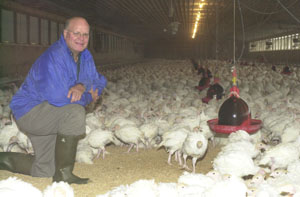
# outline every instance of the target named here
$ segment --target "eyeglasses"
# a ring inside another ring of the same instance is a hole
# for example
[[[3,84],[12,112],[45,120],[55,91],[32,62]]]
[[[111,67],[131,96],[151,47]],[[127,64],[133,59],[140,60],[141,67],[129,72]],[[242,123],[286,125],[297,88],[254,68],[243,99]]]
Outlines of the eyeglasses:
[[[85,33],[75,32],[67,30],[67,31],[72,33],[76,38],[80,38],[81,36],[85,39],[89,38],[89,33]]]

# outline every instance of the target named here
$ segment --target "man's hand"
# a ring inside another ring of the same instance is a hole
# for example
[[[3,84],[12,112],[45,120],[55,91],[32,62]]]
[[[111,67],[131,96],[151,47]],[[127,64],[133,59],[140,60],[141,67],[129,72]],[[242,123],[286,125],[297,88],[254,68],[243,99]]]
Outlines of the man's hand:
[[[98,94],[98,90],[97,88],[94,92],[92,87],[89,92],[90,93],[91,93],[93,101],[94,102],[96,102],[99,98]]]
[[[71,98],[71,103],[75,102],[80,100],[83,93],[84,93],[85,89],[84,85],[80,84],[76,84],[75,86],[71,87],[68,93],[67,98]]]

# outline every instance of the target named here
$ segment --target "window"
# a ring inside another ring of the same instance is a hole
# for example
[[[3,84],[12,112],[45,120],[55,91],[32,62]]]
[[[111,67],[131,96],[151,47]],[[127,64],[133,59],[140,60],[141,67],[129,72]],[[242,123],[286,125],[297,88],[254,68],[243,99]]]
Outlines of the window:
[[[105,53],[109,52],[109,36],[105,33],[102,34],[102,39],[101,39],[103,43],[103,52],[107,52]]]
[[[299,49],[300,42],[299,38],[299,34],[297,33],[298,34],[293,34],[292,36],[293,46],[292,44],[292,49]]]
[[[249,45],[249,51],[252,52],[258,51],[258,42],[257,41],[255,42],[250,42]]]
[[[30,16],[29,20],[30,22],[30,29],[29,27],[30,33],[29,31],[30,37],[30,44],[39,44],[39,33],[38,22],[38,18],[36,17]]]
[[[284,36],[283,39],[283,50],[287,50],[288,48],[288,36]]]
[[[2,9],[1,12],[1,42],[8,43],[10,43],[15,42],[14,37],[14,13],[11,11]]]
[[[50,42],[51,44],[55,42],[56,40],[57,42],[58,37],[57,35],[58,31],[57,27],[57,23],[53,21],[51,21],[51,25],[50,29],[51,33],[50,34]]]
[[[106,37],[105,33],[101,33],[101,40],[100,38],[101,42],[101,46],[102,52],[107,52],[106,49]]]
[[[265,51],[284,50],[299,50],[300,48],[300,38],[299,33],[293,33],[295,34],[290,34],[282,36],[270,38],[271,39],[266,39],[257,41],[249,42],[249,52],[261,51]],[[255,48],[254,46],[255,44]]]
[[[291,35],[286,36],[288,37],[287,43],[288,41],[287,45],[288,43],[287,48],[289,50],[293,49],[292,48],[292,39]]]
[[[279,41],[277,37],[275,38],[274,39],[274,44],[275,50],[279,50]]]
[[[59,39],[64,30],[64,24],[60,23],[59,24],[59,25],[58,33]]]
[[[281,50],[282,48],[282,37],[279,37],[277,38],[278,42],[277,40],[278,44],[278,50]]]
[[[41,19],[41,44],[44,45],[49,45],[49,21],[46,19]]]
[[[17,16],[16,27],[17,39],[17,43],[28,43],[28,35],[27,20],[27,16],[24,14],[17,13],[16,18]]]

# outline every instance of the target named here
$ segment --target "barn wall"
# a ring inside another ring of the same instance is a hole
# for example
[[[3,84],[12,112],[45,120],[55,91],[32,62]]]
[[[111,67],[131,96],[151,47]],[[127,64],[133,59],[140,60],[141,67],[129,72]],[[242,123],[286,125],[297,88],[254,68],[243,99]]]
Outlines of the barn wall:
[[[0,44],[0,77],[24,77],[28,72],[32,65],[35,61],[49,46],[36,46],[26,45],[4,44]],[[125,62],[136,61],[144,57],[142,51],[136,52],[133,47],[128,50],[121,50],[103,53],[99,52],[95,52],[95,50],[90,48],[95,60],[96,65],[101,67],[101,65],[112,64],[121,62]]]
[[[39,46],[22,46],[5,44],[1,44],[0,47],[0,71],[1,77],[7,76],[14,77],[18,77],[26,75],[28,71],[35,59],[39,57],[42,52],[46,50],[47,47]]]
[[[137,40],[120,35],[113,32],[110,32],[95,26],[91,26],[91,31],[93,34],[90,38],[89,49],[94,57],[96,65],[112,64],[116,62],[125,61],[135,61],[144,57],[143,48],[139,45]],[[18,43],[16,37],[17,32],[16,28],[10,33],[15,34],[14,39],[8,42],[1,40],[0,43],[0,78],[5,77],[24,77],[28,72],[31,66],[34,62],[50,45],[46,45],[39,43],[31,44],[29,40],[29,21],[28,23],[28,38],[27,43]],[[34,9],[9,1],[4,1],[1,5],[3,9],[13,12],[15,21],[16,19],[16,14],[19,13],[26,15],[27,19],[31,16],[37,17],[40,23],[41,18],[46,19],[50,22],[54,21],[59,25],[63,25],[66,18],[53,13],[49,13]],[[101,48],[101,50],[95,50],[99,48],[95,45],[102,45],[103,40],[99,40],[95,43],[95,32],[100,32],[105,35],[105,39],[106,45]],[[59,32],[57,32],[57,37],[60,37]],[[51,41],[49,32],[49,44]],[[41,38],[36,39],[41,41]]]
[[[253,52],[249,52],[249,42],[284,36],[290,35],[292,34],[299,33],[299,28],[296,26],[292,24],[283,24],[277,23],[275,24],[266,24],[262,27],[259,28],[255,28],[251,31],[247,32],[246,39],[245,48],[245,52],[243,55],[244,59],[267,62],[270,63],[286,63],[299,64],[300,60],[300,51],[299,49],[293,50],[285,50],[267,51]]]
[[[282,63],[299,64],[300,60],[300,50],[296,50],[280,51],[275,51],[257,52],[248,52],[248,49],[246,55],[245,53],[245,58],[260,61],[271,63]]]

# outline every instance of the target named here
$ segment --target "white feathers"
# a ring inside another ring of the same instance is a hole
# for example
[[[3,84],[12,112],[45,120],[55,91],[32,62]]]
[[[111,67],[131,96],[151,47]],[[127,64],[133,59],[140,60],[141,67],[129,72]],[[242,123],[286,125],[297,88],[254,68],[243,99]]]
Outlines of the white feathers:
[[[225,152],[231,152],[229,151],[237,152],[241,151],[242,152],[245,154],[249,155],[251,158],[255,158],[260,152],[258,148],[253,144],[251,142],[244,140],[240,140],[242,141],[239,141],[227,144],[226,146],[222,148],[222,151]]]
[[[86,114],[86,125],[92,130],[94,130],[100,128],[102,126],[102,122],[101,122],[99,117],[95,116],[97,115],[93,113],[88,113],[90,114]]]
[[[0,181],[0,196],[5,196],[16,197],[25,196],[25,194],[30,194],[31,197],[42,197],[43,195],[41,191],[29,183],[23,181],[15,177],[9,177],[8,179]]]
[[[248,189],[243,180],[235,176],[230,176],[230,177],[220,181],[216,182],[214,186],[209,188],[209,189],[204,192],[203,196],[208,197],[228,196],[233,197],[239,197],[246,196],[247,192]]]
[[[190,185],[199,186],[207,188],[211,187],[217,182],[213,178],[202,174],[198,174],[185,172],[178,178],[178,183],[181,184],[186,185]]]
[[[228,138],[229,143],[221,149],[222,150],[213,161],[213,168],[222,174],[228,174],[233,175],[239,177],[256,174],[259,170],[259,167],[255,165],[253,159],[260,153],[257,147],[250,142],[252,141],[250,135],[246,132],[240,129],[239,131],[231,133]]]
[[[73,189],[68,183],[64,182],[60,181],[62,182],[54,182],[45,189],[43,193],[44,193],[43,197],[74,197],[74,193]]]
[[[113,189],[113,190],[108,192],[105,194],[101,195],[97,195],[97,197],[122,197],[126,196],[135,197],[145,196],[146,197],[156,197],[157,195],[157,184],[153,181],[155,180],[139,180],[129,185],[122,185]]]
[[[145,140],[145,142],[148,147],[151,146],[153,140],[158,134],[159,130],[157,125],[152,123],[145,123],[147,124],[142,124],[139,129],[141,129],[139,130],[143,133]]]
[[[298,160],[300,156],[299,147],[299,146],[298,142],[292,142],[288,143],[282,143],[270,148],[270,149],[266,151],[262,157],[259,162],[260,165],[266,165],[270,166],[273,170],[277,168],[287,168],[288,164],[289,164]]]
[[[118,129],[116,129],[115,133],[116,137],[120,139],[123,142],[127,144],[130,144],[130,147],[127,152],[129,152],[134,145],[136,146],[137,153],[139,148],[138,146],[139,142],[143,142],[145,144],[143,133],[139,130],[140,129],[133,125],[128,124],[130,125],[125,125],[121,127]]]
[[[253,175],[257,173],[259,169],[254,163],[254,162],[250,156],[244,152],[240,151],[225,151],[227,152],[222,152],[218,154],[218,156],[214,159],[213,164],[213,168],[218,171],[222,174],[227,174],[234,175],[240,177],[249,175]]]
[[[162,137],[163,138],[161,143],[158,146],[158,148],[162,146],[164,146],[169,154],[168,160],[168,164],[171,164],[171,157],[176,151],[180,151],[185,140],[188,134],[189,130],[181,127],[182,128],[175,128],[175,129],[165,133],[164,134]]]
[[[7,125],[0,129],[0,147],[5,151],[7,151],[7,149],[11,142],[10,140],[14,137],[16,137],[19,132],[19,130],[15,122],[13,121],[14,122],[10,125]]]
[[[88,144],[93,148],[98,149],[99,152],[98,153],[97,158],[100,156],[101,150],[103,155],[103,160],[105,157],[105,146],[110,143],[114,141],[114,134],[110,131],[99,129],[95,129],[97,130],[93,130],[87,137]]]
[[[27,196],[27,195],[31,197],[74,197],[74,193],[73,189],[68,183],[64,182],[58,182],[60,183],[55,182],[50,185],[48,185],[46,189],[43,192],[38,189],[30,184],[30,183],[25,182],[15,177],[9,177],[8,179],[0,181],[0,196],[14,197]]]
[[[184,163],[184,168],[188,168],[187,167],[186,161],[188,156],[192,157],[193,171],[195,174],[195,167],[197,160],[198,159],[203,157],[206,152],[208,143],[208,141],[203,134],[204,133],[198,132],[189,132],[185,140],[181,149],[182,153],[183,153]]]

